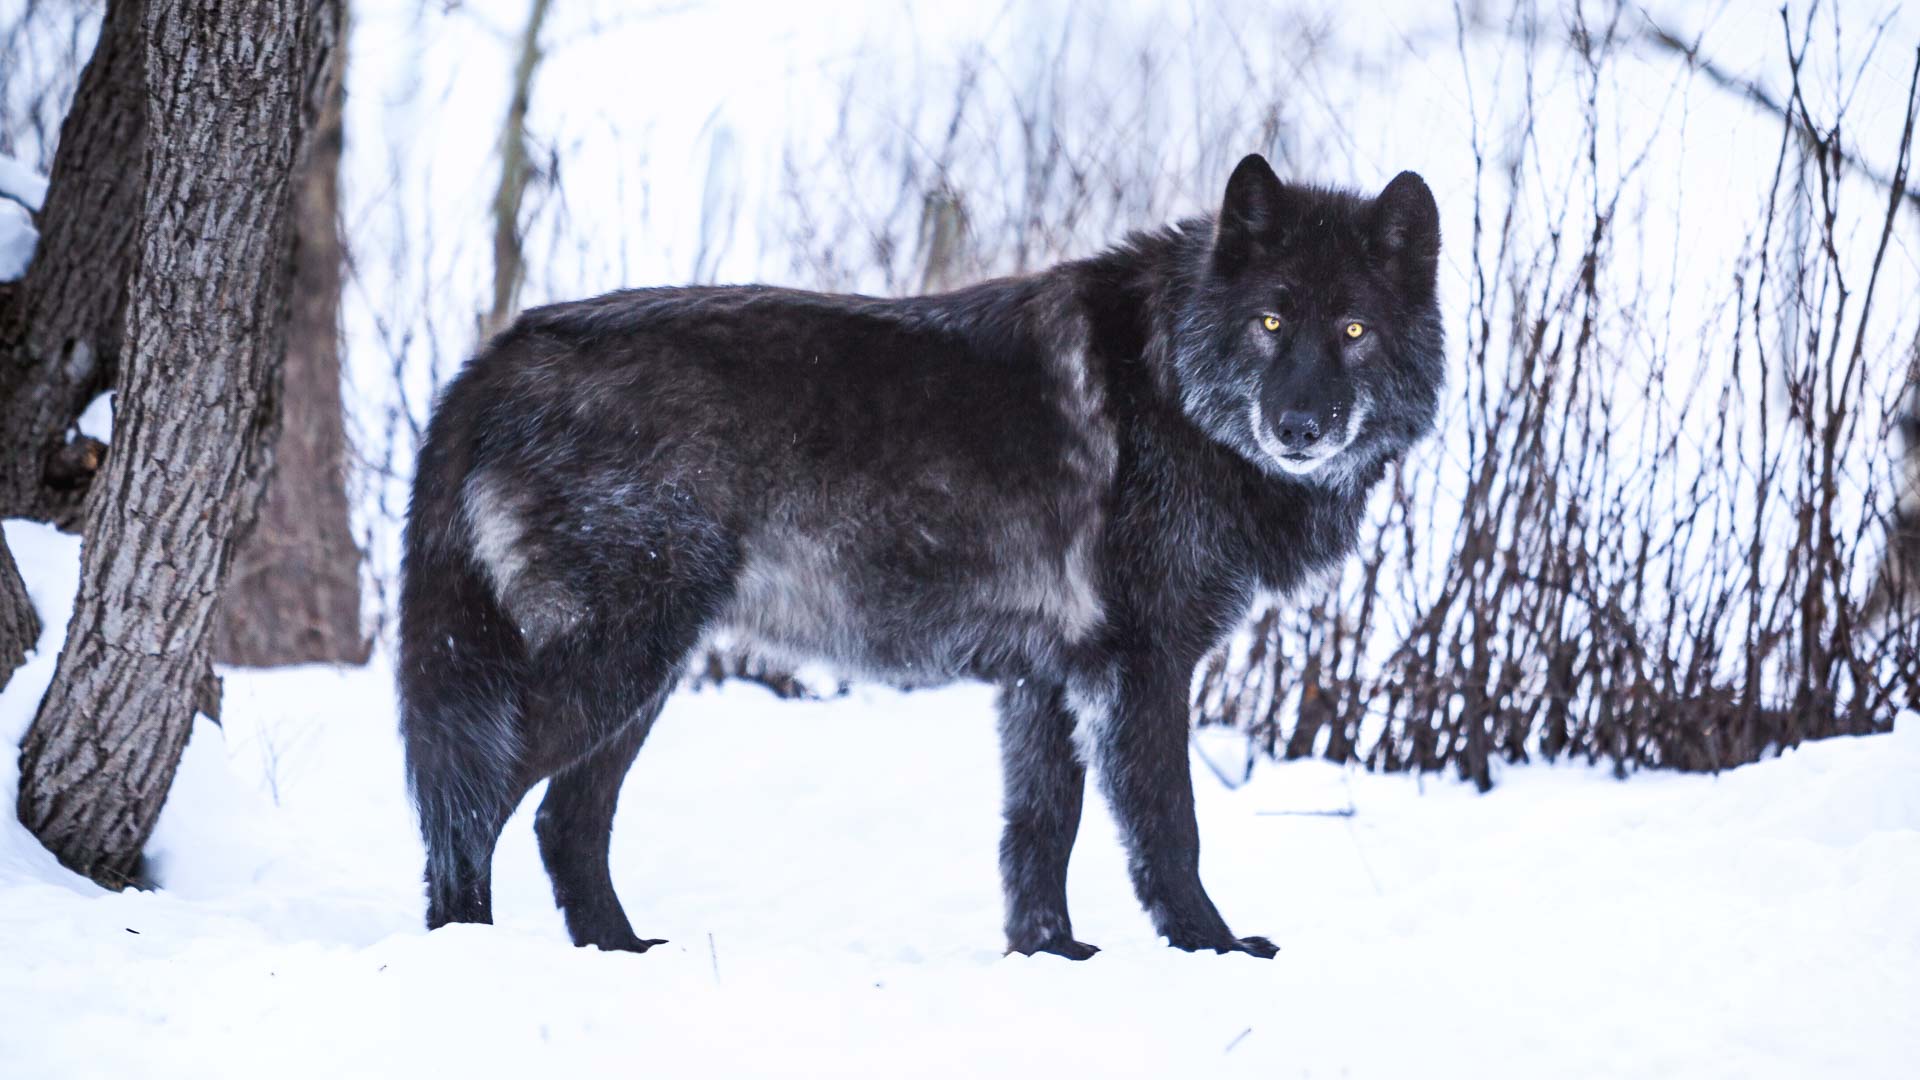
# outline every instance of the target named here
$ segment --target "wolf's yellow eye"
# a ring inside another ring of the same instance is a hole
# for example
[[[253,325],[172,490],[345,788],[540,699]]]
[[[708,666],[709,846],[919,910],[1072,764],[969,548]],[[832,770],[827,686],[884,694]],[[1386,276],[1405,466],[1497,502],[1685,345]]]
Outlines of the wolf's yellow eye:
[[[1267,331],[1272,332],[1277,331],[1281,326],[1281,321],[1278,317],[1271,315],[1267,315],[1262,319],[1262,324]]]
[[[1352,321],[1345,325],[1345,335],[1351,339],[1359,339],[1365,332],[1365,328],[1359,321]]]

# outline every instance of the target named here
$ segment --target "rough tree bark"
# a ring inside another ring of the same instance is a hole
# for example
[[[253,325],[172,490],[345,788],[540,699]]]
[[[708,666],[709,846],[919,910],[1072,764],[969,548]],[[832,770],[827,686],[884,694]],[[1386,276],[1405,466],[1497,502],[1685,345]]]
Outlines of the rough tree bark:
[[[290,192],[303,120],[303,75],[312,68],[312,50],[334,47],[308,0],[151,0],[144,12],[147,82],[145,187],[138,217],[139,264],[131,285],[116,393],[115,447],[90,497],[80,591],[56,673],[22,745],[18,817],[64,864],[111,888],[131,883],[190,730],[195,687],[206,668],[216,603],[243,517],[256,499],[256,470],[265,453],[288,320]]]
[[[0,517],[28,517],[76,528],[88,486],[102,461],[105,447],[93,439],[74,437],[76,419],[94,396],[112,385],[128,280],[133,269],[145,116],[143,38],[138,4],[117,4],[105,14],[95,49],[61,129],[48,196],[35,221],[41,236],[37,256],[21,281],[0,286]],[[37,641],[39,625],[10,552],[0,536],[0,687]]]
[[[16,564],[2,536],[0,536],[0,686],[25,659],[26,653],[35,647],[41,629],[37,615],[32,606]]]
[[[372,644],[361,625],[360,554],[352,534],[345,480],[347,447],[342,400],[339,329],[344,253],[339,227],[339,173],[343,132],[345,48],[317,52],[307,99],[310,133],[301,159],[294,196],[292,312],[280,399],[281,415],[260,515],[241,541],[228,583],[222,594],[214,657],[220,663],[255,666],[316,662],[363,664]],[[344,43],[345,0],[321,0],[314,14],[332,25],[323,36]]]
[[[79,415],[93,398],[113,385],[122,336],[127,289],[136,261],[136,228],[140,216],[146,100],[141,4],[119,1],[108,5],[95,49],[61,129],[45,204],[35,222],[42,239],[24,278],[0,293],[0,516],[33,518],[77,529],[86,493],[103,459],[105,447],[89,439],[69,439]]]

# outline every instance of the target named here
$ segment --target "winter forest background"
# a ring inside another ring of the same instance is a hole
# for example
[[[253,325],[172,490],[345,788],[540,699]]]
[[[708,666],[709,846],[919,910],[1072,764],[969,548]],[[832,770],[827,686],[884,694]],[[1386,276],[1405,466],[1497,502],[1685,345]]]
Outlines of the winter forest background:
[[[405,922],[411,838],[365,841],[400,879],[343,891],[278,868],[287,834],[250,823],[241,855],[210,822],[255,802],[299,822],[337,820],[346,794],[405,824],[396,770],[362,778],[350,763],[392,751],[390,734],[339,734],[350,717],[391,728],[389,653],[407,480],[433,395],[486,335],[526,307],[635,285],[751,281],[888,294],[936,290],[1092,253],[1137,228],[1210,209],[1234,161],[1257,150],[1285,177],[1376,190],[1402,168],[1420,171],[1441,203],[1450,383],[1439,431],[1380,491],[1361,550],[1338,578],[1263,611],[1195,679],[1196,753],[1226,799],[1281,799],[1280,813],[1343,817],[1377,791],[1386,835],[1360,832],[1424,868],[1428,840],[1472,871],[1408,902],[1379,947],[1459,972],[1473,959],[1418,953],[1415,937],[1508,938],[1473,889],[1554,872],[1516,854],[1544,844],[1695,863],[1678,839],[1636,840],[1565,813],[1598,791],[1521,762],[1712,772],[1781,756],[1809,739],[1893,732],[1815,770],[1703,793],[1636,776],[1680,836],[1750,854],[1783,835],[1878,837],[1843,868],[1777,856],[1781,880],[1832,872],[1836,894],[1767,904],[1727,945],[1838,913],[1859,936],[1821,942],[1838,969],[1833,1042],[1808,1059],[1725,1049],[1739,1016],[1638,1057],[1586,1059],[1597,1073],[1844,1062],[1870,1073],[1920,1051],[1889,1019],[1920,1004],[1913,975],[1862,992],[1846,956],[1920,957],[1920,942],[1886,925],[1920,884],[1912,778],[1920,653],[1920,180],[1912,175],[1920,10],[1894,2],[1414,3],[987,4],[357,0],[313,6],[335,22],[296,42],[300,146],[284,146],[287,226],[295,237],[284,345],[256,365],[280,413],[228,485],[233,544],[193,662],[123,698],[127,741],[166,774],[121,839],[159,825],[145,861],[88,868],[207,900],[278,945],[291,897],[352,897],[338,940],[369,945]],[[0,0],[0,345],[7,560],[0,560],[0,727],[13,745],[79,685],[55,673],[68,602],[89,596],[73,538],[98,526],[87,501],[113,462],[114,370],[64,368],[51,392],[19,363],[28,311],[112,330],[143,301],[99,280],[30,306],[56,216],[86,251],[121,245],[137,204],[60,206],[59,141],[102,30],[103,5],[70,0]],[[985,699],[924,690],[895,696],[718,652],[692,672],[693,705],[722,728],[703,744],[775,792],[774,762],[827,753],[787,742],[787,718],[987,710]],[[1460,810],[1462,838],[1538,813],[1542,831],[1498,856],[1410,823],[1425,809],[1379,775],[1406,771],[1519,790],[1505,813]],[[1624,909],[1570,864],[1567,895],[1545,893],[1516,938],[1561,942]],[[1351,1017],[1312,1062],[1396,1071]],[[1274,870],[1293,898],[1316,887],[1317,838]],[[861,771],[891,773],[885,729],[854,719]],[[44,850],[22,846],[0,860],[21,881],[55,881]],[[1708,883],[1636,892],[1651,924]],[[214,781],[195,754],[210,730],[243,779]],[[1290,1059],[1253,1041],[1222,1063],[1251,1069]],[[752,874],[713,873],[705,898],[755,890]],[[1670,929],[1633,923],[1639,943],[1685,953]],[[18,911],[84,930],[87,917],[23,902]],[[203,870],[179,853],[203,844],[227,853]],[[1804,982],[1788,958],[1757,985]],[[857,814],[851,853],[884,828]],[[1330,763],[1291,773],[1261,763],[1306,757]],[[1496,958],[1472,978],[1528,977]],[[1719,993],[1734,974],[1674,986]],[[141,723],[173,714],[165,739]]]

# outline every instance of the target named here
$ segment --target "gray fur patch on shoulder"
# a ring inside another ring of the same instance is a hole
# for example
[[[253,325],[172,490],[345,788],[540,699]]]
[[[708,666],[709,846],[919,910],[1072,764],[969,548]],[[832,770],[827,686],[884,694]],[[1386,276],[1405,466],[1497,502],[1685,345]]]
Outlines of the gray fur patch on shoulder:
[[[1011,560],[982,585],[996,607],[1009,611],[1032,612],[1051,624],[1069,641],[1082,641],[1100,626],[1105,616],[1092,569],[1094,535],[1091,527],[1078,531],[1061,558],[1053,557],[1038,529],[1014,524],[1003,525],[1002,551],[1025,553],[1021,558]]]
[[[1089,348],[1090,330],[1083,316],[1048,323],[1045,355],[1056,386],[1055,405],[1074,434],[1065,463],[1077,482],[1072,489],[1080,505],[1061,508],[1065,516],[1079,525],[1065,555],[1065,565],[1058,568],[1048,606],[1064,624],[1069,638],[1077,640],[1091,632],[1104,617],[1096,586],[1095,543],[1102,530],[1104,500],[1115,481],[1118,465],[1118,434],[1108,412],[1104,383],[1094,368],[1095,359]]]
[[[1080,478],[1103,489],[1112,481],[1118,462],[1118,439],[1107,409],[1104,387],[1092,368],[1094,361],[1089,349],[1090,331],[1083,316],[1049,324],[1043,353],[1057,385],[1055,404],[1076,436],[1068,461]]]

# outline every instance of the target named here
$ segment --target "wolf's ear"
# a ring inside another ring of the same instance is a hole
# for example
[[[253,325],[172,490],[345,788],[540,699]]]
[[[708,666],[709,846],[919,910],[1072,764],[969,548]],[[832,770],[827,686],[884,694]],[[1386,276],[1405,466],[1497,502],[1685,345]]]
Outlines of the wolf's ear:
[[[1284,194],[1280,181],[1264,158],[1257,154],[1250,154],[1241,160],[1229,179],[1218,221],[1215,246],[1215,265],[1223,271],[1232,271],[1244,264],[1256,248],[1275,228]]]
[[[1440,237],[1438,209],[1432,193],[1419,175],[1405,170],[1394,178],[1374,201],[1371,231],[1377,255],[1404,285],[1418,291],[1431,291],[1435,283]]]

